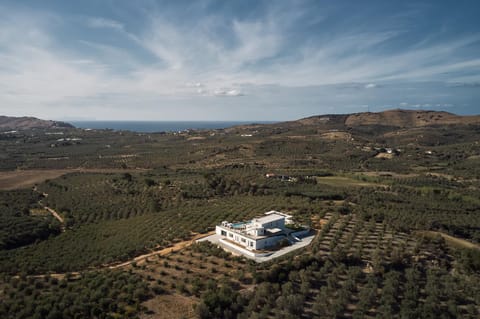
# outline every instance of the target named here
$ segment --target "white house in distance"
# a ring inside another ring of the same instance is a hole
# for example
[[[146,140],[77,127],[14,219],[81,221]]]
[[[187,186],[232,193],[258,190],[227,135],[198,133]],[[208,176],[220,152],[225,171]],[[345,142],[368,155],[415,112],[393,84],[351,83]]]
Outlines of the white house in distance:
[[[285,224],[290,222],[291,217],[292,216],[275,211],[270,211],[263,216],[249,221],[232,223],[225,221],[216,226],[216,234],[221,236],[221,239],[235,243],[249,250],[263,250],[274,246],[281,240],[288,237],[287,236]]]

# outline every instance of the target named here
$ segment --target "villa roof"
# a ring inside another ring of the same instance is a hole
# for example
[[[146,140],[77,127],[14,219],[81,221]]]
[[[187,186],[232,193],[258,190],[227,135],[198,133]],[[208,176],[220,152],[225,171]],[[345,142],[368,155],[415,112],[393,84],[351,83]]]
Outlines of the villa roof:
[[[267,231],[272,234],[274,234],[282,232],[282,229],[278,228],[268,228]]]
[[[285,216],[275,213],[274,213],[258,218],[256,218],[253,220],[254,222],[263,223],[261,224],[275,221],[286,218],[285,217]]]
[[[238,234],[244,237],[249,238],[253,240],[256,240],[266,238],[270,236],[268,235],[257,235],[249,234],[244,230],[243,230],[232,228],[227,227],[220,225],[215,226],[233,233]]]
[[[266,211],[265,215],[277,214],[278,215],[284,216],[286,218],[292,218],[292,216],[288,214],[281,212],[279,212],[275,210],[272,210],[267,212]]]

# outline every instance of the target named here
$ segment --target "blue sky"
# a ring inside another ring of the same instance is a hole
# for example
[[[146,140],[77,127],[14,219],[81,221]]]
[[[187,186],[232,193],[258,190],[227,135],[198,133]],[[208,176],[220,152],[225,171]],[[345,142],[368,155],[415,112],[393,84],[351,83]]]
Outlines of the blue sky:
[[[285,120],[326,113],[347,113],[398,108],[444,110],[459,114],[480,114],[480,1],[319,1],[121,1],[117,0],[47,1],[18,1],[0,0],[0,114],[15,116],[30,115],[49,119],[148,120]]]

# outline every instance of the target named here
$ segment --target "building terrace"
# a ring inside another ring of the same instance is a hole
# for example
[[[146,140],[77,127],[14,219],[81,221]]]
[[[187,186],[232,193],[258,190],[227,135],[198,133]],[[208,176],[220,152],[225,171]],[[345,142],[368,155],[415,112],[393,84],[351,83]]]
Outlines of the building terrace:
[[[216,226],[216,234],[222,236],[220,237],[226,240],[231,241],[249,250],[262,250],[276,246],[282,239],[286,239],[291,231],[291,230],[286,227],[286,223],[291,223],[291,216],[286,214],[275,211],[270,211],[263,216],[244,222],[231,223],[227,221],[222,222],[221,224]]]

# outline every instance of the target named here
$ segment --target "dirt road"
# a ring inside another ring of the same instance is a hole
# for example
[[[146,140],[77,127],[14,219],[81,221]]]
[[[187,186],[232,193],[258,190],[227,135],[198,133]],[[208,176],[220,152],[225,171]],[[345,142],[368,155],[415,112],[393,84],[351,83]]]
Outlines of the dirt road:
[[[54,210],[49,207],[45,206],[43,206],[46,210],[50,212],[61,224],[64,224],[64,219]]]
[[[150,257],[155,256],[162,256],[178,251],[187,247],[191,245],[201,238],[209,236],[215,233],[215,230],[205,234],[199,234],[195,235],[192,239],[186,241],[182,241],[174,244],[173,246],[159,250],[146,254],[138,256],[128,261],[115,265],[109,265],[108,268],[113,269],[121,268],[129,265],[133,263],[137,263],[142,261]]]
[[[119,264],[111,264],[98,267],[91,269],[86,270],[85,272],[89,272],[96,271],[104,269],[117,269],[125,267],[130,265],[133,263],[140,263],[150,257],[155,256],[163,256],[178,251],[187,247],[195,243],[197,239],[212,235],[216,231],[212,231],[204,234],[198,234],[188,240],[179,242],[170,247],[159,250],[154,251],[147,254],[141,255],[134,258],[130,260],[123,262]],[[56,273],[33,275],[27,276],[33,278],[42,278],[48,276],[53,277],[58,279],[62,279],[68,274],[73,277],[77,277],[81,276],[81,272],[70,272],[68,273]],[[13,276],[18,278],[18,276]]]
[[[62,232],[66,231],[65,230],[65,225],[63,217],[62,217],[53,209],[47,206],[42,203],[42,200],[39,200],[38,203],[39,205],[50,213],[60,222]],[[45,197],[49,197],[47,193],[40,193],[38,190],[36,186],[34,186],[33,191],[38,193]]]
[[[424,235],[431,237],[439,235],[443,238],[445,239],[446,243],[453,247],[460,248],[479,249],[480,251],[480,245],[478,244],[473,243],[463,239],[454,237],[444,233],[436,231],[416,231],[415,234]]]

